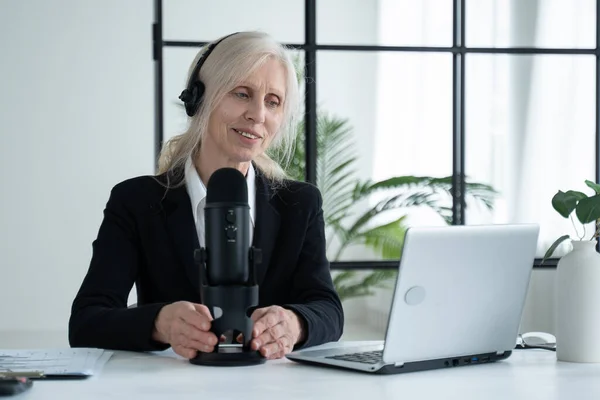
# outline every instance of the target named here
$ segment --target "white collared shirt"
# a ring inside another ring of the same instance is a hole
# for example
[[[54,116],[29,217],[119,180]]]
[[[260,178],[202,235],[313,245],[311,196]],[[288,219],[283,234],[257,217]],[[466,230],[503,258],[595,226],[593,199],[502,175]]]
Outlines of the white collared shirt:
[[[191,201],[193,215],[200,246],[205,247],[205,233],[204,210],[206,202],[206,187],[200,178],[190,156],[186,162],[185,167],[185,178],[186,188]],[[250,245],[252,245],[255,222],[255,201],[256,197],[255,184],[255,172],[251,162],[246,175],[246,179],[248,190],[248,199],[250,218]]]

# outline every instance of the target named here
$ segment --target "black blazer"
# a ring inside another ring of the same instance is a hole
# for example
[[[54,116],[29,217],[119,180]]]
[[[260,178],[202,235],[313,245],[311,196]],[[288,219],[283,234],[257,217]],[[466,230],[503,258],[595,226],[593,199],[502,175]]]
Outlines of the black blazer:
[[[69,324],[69,339],[71,346],[143,351],[165,350],[169,346],[156,341],[151,338],[156,316],[163,305],[182,300],[200,303],[199,272],[192,255],[199,244],[190,201],[185,185],[167,190],[156,180],[165,181],[165,175],[156,177],[146,176],[130,179],[115,186],[112,190],[104,211],[104,217],[93,245],[93,253],[88,272],[73,302]],[[295,348],[305,347],[338,340],[342,333],[344,319],[342,306],[333,285],[326,256],[322,199],[317,188],[307,183],[287,181],[285,186],[275,190],[270,181],[256,167],[256,216],[253,245],[263,250],[263,259],[256,272],[259,289],[259,307],[278,305],[294,310],[304,321],[307,339]],[[127,309],[127,299],[134,282],[137,288],[138,300],[137,307]]]

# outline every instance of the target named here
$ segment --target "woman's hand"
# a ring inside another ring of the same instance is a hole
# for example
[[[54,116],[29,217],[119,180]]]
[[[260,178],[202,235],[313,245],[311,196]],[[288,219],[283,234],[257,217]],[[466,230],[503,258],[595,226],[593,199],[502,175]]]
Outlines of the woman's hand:
[[[190,359],[196,357],[197,351],[208,352],[212,352],[217,343],[217,339],[214,333],[210,331],[212,317],[207,307],[203,305],[184,301],[180,301],[163,307],[156,318],[153,339],[170,345],[177,354],[185,358]]]
[[[269,359],[281,358],[292,351],[295,344],[303,340],[304,333],[300,318],[293,311],[277,306],[256,309],[251,316],[254,323],[253,332],[252,330],[253,339],[250,344],[252,349],[257,350],[265,357]]]

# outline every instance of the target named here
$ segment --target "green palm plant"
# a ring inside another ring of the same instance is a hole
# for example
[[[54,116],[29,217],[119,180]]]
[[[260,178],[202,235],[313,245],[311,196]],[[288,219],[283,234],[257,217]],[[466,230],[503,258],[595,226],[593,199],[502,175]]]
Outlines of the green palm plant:
[[[388,211],[418,207],[427,207],[438,213],[447,224],[452,224],[452,211],[449,205],[451,201],[452,177],[398,176],[376,182],[356,178],[356,163],[358,159],[355,148],[352,130],[347,120],[321,112],[317,116],[317,184],[323,195],[323,210],[328,233],[327,243],[328,247],[336,240],[338,244],[338,248],[331,257],[332,262],[339,260],[345,250],[352,245],[361,245],[371,249],[383,259],[400,259],[404,237],[407,227],[407,212],[384,223],[375,223],[376,220]],[[339,294],[342,299],[373,294],[373,288],[386,287],[397,272],[393,270],[375,270],[359,278],[357,271],[347,270],[334,275],[334,283]],[[293,179],[304,180],[305,163],[304,126],[301,122],[294,153],[286,170]],[[493,209],[493,200],[496,193],[491,186],[479,183],[466,183],[466,191],[468,195],[488,209]],[[370,200],[375,195],[381,197],[365,210],[358,212],[354,211],[353,205],[364,200]]]

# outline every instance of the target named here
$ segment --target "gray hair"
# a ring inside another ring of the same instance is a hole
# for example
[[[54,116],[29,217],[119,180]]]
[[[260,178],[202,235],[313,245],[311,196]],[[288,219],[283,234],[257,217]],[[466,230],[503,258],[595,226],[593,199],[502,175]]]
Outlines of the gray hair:
[[[287,48],[263,32],[241,32],[226,38],[216,46],[204,63],[199,73],[199,78],[204,84],[206,88],[201,105],[196,114],[190,118],[187,130],[182,134],[173,137],[163,146],[158,163],[158,174],[170,172],[179,167],[183,167],[188,157],[192,156],[202,143],[202,139],[207,132],[209,117],[221,99],[256,69],[269,59],[273,58],[281,62],[286,71],[286,93],[284,102],[282,123],[279,131],[275,135],[269,147],[269,152],[275,152],[282,163],[287,165],[293,152],[300,107],[300,97],[296,70]],[[253,161],[266,177],[275,181],[282,181],[286,176],[284,168],[263,152]],[[188,72],[188,81],[198,60],[207,49],[208,44],[197,55],[193,61]]]

